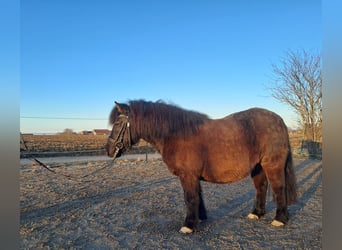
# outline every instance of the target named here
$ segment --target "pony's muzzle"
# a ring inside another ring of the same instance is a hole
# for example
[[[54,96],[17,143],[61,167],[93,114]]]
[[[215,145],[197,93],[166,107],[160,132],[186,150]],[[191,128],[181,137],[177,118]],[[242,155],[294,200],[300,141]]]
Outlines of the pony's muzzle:
[[[112,144],[107,143],[104,148],[105,148],[106,152],[107,152],[107,156],[111,158],[112,158],[114,157],[115,149]]]
[[[107,150],[107,154],[110,158],[114,158],[114,159],[121,156],[121,151],[120,149],[122,148],[118,147],[115,147],[114,150]]]

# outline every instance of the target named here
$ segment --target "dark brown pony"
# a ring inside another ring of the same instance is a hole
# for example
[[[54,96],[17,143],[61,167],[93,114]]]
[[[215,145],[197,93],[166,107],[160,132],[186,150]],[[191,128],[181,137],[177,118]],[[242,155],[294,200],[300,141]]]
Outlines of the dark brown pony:
[[[179,177],[184,191],[184,196],[187,212],[184,224],[180,231],[184,233],[190,233],[198,229],[198,222],[207,218],[201,190],[200,180],[217,183],[228,183],[240,180],[250,175],[253,180],[256,190],[256,201],[253,209],[248,218],[257,219],[264,215],[267,189],[269,183],[272,189],[277,206],[275,218],[271,224],[275,226],[283,226],[289,219],[287,206],[296,201],[296,181],[293,168],[288,132],[283,120],[276,113],[260,108],[254,108],[229,115],[225,118],[213,120],[200,113],[186,110],[160,101],[152,102],[138,100],[123,104],[116,103],[110,115],[110,122],[114,124],[112,132],[105,147],[110,157],[116,157],[129,148],[141,138],[152,144],[160,153],[170,172]]]

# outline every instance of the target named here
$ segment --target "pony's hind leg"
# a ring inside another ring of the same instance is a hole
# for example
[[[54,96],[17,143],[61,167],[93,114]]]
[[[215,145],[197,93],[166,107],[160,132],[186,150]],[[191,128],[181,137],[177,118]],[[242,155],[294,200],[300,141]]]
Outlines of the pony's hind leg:
[[[288,222],[289,218],[289,213],[288,213],[286,197],[285,190],[285,177],[284,168],[282,167],[278,167],[267,171],[267,176],[275,198],[277,208],[276,209],[276,215],[272,223],[273,226],[283,226]]]
[[[251,213],[248,214],[248,218],[253,219],[258,219],[265,214],[265,209],[266,197],[268,185],[267,177],[266,177],[265,173],[260,164],[257,164],[253,170],[251,174],[255,188],[256,188],[256,199],[254,207]]]

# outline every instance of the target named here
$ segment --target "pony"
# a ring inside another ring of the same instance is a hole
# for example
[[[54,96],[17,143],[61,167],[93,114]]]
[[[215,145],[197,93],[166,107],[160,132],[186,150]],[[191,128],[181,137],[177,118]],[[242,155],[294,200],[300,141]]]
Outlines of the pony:
[[[105,147],[109,157],[118,157],[127,150],[141,138],[153,145],[159,153],[171,173],[179,177],[183,189],[186,208],[186,215],[184,223],[180,230],[181,233],[191,233],[198,230],[199,221],[207,219],[207,215],[202,194],[201,181],[216,183],[232,183],[251,175],[256,191],[256,199],[252,210],[248,215],[248,219],[258,219],[265,214],[266,193],[269,185],[271,187],[276,204],[276,213],[271,225],[279,227],[285,225],[289,220],[288,206],[297,200],[296,189],[296,179],[293,167],[291,150],[287,128],[281,117],[273,112],[260,108],[254,108],[231,114],[221,119],[211,119],[206,115],[198,112],[186,110],[175,105],[168,104],[162,101],[153,102],[142,100],[132,100],[127,103],[116,103],[110,114],[109,120],[113,127]]]

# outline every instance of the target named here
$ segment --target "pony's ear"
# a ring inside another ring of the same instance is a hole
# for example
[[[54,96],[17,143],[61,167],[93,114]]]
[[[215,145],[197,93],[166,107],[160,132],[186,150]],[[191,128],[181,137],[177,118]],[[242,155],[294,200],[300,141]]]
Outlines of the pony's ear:
[[[122,114],[124,112],[121,106],[121,104],[119,104],[119,103],[115,101],[114,104],[115,102],[115,106],[120,114]]]

